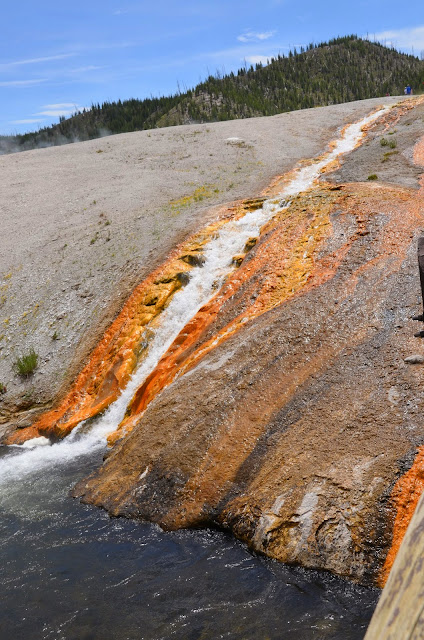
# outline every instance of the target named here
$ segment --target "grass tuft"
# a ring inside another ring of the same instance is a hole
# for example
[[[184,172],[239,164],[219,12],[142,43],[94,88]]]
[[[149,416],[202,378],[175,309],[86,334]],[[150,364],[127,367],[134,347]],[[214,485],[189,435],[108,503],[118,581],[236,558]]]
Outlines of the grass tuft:
[[[17,359],[14,364],[16,370],[19,375],[23,377],[27,377],[33,374],[38,365],[38,355],[32,347],[28,354],[22,356]]]
[[[395,151],[385,152],[382,160],[380,161],[383,163],[388,161],[390,157],[399,153],[397,150],[393,150]]]
[[[375,174],[370,174],[367,179],[371,181],[372,180],[377,180],[378,178],[379,177]]]

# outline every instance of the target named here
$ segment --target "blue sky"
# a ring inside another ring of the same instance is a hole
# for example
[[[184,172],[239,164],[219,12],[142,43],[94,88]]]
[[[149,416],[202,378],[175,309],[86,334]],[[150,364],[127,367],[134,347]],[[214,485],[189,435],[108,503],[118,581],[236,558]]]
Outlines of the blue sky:
[[[148,0],[84,0],[47,1],[22,0],[5,3],[2,8],[3,25],[0,46],[0,134],[31,131],[58,121],[60,115],[67,116],[78,108],[109,100],[165,95],[193,86],[210,73],[235,71],[246,62],[250,64],[298,46],[352,33],[393,43],[399,49],[420,55],[424,48],[424,7],[421,0],[410,0],[402,7],[397,0],[358,0],[352,4],[341,0],[214,0]]]

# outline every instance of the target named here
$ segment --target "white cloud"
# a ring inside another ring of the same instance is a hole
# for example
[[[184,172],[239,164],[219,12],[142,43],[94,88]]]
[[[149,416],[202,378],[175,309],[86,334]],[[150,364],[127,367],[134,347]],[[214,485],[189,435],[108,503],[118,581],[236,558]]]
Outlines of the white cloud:
[[[411,51],[413,48],[417,54],[424,49],[424,26],[418,26],[418,27],[398,29],[399,30],[389,30],[367,36],[370,40],[374,39],[388,46],[392,46],[398,49],[405,49]]]
[[[20,80],[2,81],[0,81],[0,87],[24,87],[36,85],[47,81],[46,80],[45,78],[43,79]]]
[[[252,56],[246,56],[245,58],[246,62],[253,65],[261,63],[263,65],[267,65],[272,56],[254,55],[250,55]]]
[[[25,65],[34,64],[53,61],[59,60],[75,56],[75,53],[69,53],[65,54],[60,54],[52,56],[41,57],[14,61],[7,63],[0,64],[0,70],[4,70],[18,66]]]
[[[80,105],[73,103],[57,103],[55,104],[43,105],[42,110],[33,115],[40,115],[52,117],[65,116],[69,116],[75,113],[75,112],[84,109]]]
[[[46,119],[44,118],[39,118],[35,119],[33,118],[30,118],[26,119],[16,120],[9,122],[12,124],[26,124],[39,123],[44,121]]]
[[[49,110],[41,111],[36,115],[43,115],[51,117],[66,116],[73,115],[71,114],[75,113],[76,109],[71,109],[73,110]]]
[[[88,66],[84,66],[77,68],[71,69],[67,72],[70,73],[83,73],[96,70],[102,69],[105,68],[101,66],[89,65]]]
[[[276,31],[260,32],[247,31],[237,37],[237,40],[241,42],[255,42],[267,40],[275,35]]]

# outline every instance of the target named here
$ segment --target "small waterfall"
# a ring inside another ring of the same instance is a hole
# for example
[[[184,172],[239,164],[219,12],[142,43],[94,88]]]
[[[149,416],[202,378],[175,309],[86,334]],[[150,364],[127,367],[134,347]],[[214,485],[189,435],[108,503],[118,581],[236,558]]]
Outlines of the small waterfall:
[[[0,485],[13,481],[45,468],[60,465],[105,447],[106,436],[117,428],[124,416],[127,407],[137,389],[154,369],[180,332],[202,306],[206,304],[222,285],[225,279],[234,268],[232,257],[242,251],[248,239],[259,236],[261,227],[279,211],[288,206],[288,200],[299,193],[311,188],[324,169],[340,156],[354,149],[363,137],[362,128],[371,123],[388,111],[390,107],[384,107],[360,121],[345,128],[341,137],[320,160],[297,170],[293,178],[278,196],[264,202],[262,208],[247,213],[243,218],[227,222],[204,248],[204,264],[191,270],[189,283],[176,293],[168,306],[161,314],[161,322],[151,339],[146,356],[117,400],[100,416],[91,420],[89,425],[82,423],[68,436],[61,441],[50,446],[40,446],[49,444],[46,438],[36,438],[20,446],[12,444],[9,454],[0,460]]]

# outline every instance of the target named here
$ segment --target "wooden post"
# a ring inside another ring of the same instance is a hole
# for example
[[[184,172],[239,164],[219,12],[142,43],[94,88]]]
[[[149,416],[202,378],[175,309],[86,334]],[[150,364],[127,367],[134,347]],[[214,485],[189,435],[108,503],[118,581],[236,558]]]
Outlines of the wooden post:
[[[424,493],[419,501],[397,555],[385,587],[383,591],[365,637],[364,640],[423,640],[424,636]]]

